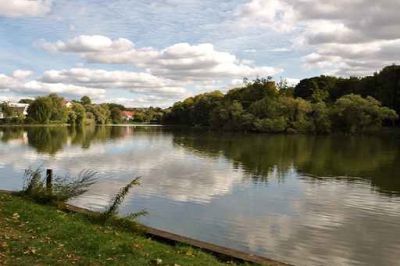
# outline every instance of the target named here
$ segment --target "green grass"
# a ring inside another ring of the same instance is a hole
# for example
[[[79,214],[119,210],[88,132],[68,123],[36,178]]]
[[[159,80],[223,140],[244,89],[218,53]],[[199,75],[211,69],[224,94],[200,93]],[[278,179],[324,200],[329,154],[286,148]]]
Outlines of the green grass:
[[[0,265],[78,265],[187,265],[224,265],[228,264],[218,260],[213,256],[198,249],[183,245],[169,245],[152,239],[137,231],[129,231],[111,226],[104,226],[92,222],[89,216],[81,214],[63,212],[51,206],[39,205],[19,197],[0,193]]]

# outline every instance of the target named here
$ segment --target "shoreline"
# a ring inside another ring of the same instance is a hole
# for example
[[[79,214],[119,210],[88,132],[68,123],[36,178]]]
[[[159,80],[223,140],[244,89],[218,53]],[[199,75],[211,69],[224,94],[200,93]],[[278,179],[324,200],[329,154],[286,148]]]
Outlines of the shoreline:
[[[320,134],[301,132],[292,133],[288,132],[282,132],[278,133],[274,132],[243,131],[237,131],[223,130],[213,129],[209,127],[200,127],[183,125],[163,124],[130,123],[128,124],[109,124],[99,125],[99,124],[80,126],[83,127],[145,127],[162,128],[182,130],[182,129],[190,131],[209,132],[224,134],[240,134],[263,135],[274,135],[297,136],[310,136],[319,137],[342,136],[352,137],[361,136],[378,136],[384,137],[388,135],[400,133],[400,127],[382,127],[380,130],[368,132],[356,133],[332,132],[327,134]],[[58,127],[63,128],[67,127],[71,127],[74,125],[66,124],[0,124],[0,129],[3,128],[54,128]]]
[[[290,264],[284,263],[276,260],[246,252],[229,248],[198,240],[176,234],[141,224],[137,223],[140,227],[144,229],[145,234],[153,238],[157,241],[165,242],[171,244],[185,244],[198,249],[203,250],[215,256],[215,257],[231,259],[238,261],[253,263],[262,265],[281,266],[290,266]],[[84,208],[79,207],[66,203],[63,207],[68,211],[74,213],[81,214],[89,216],[97,213],[97,212]],[[16,192],[7,190],[0,190],[0,194],[4,194],[14,196]]]

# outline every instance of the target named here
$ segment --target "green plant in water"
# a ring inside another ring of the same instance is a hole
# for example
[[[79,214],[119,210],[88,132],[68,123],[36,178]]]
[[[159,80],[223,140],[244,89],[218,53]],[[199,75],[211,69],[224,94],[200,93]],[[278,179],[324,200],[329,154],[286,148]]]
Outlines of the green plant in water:
[[[23,189],[20,193],[20,195],[28,197],[35,201],[42,203],[63,203],[70,199],[81,195],[88,191],[89,187],[93,185],[97,181],[96,172],[89,170],[82,170],[76,178],[68,175],[61,177],[55,176],[50,188],[46,186],[45,178],[43,176],[43,169],[40,167],[36,169],[27,169],[24,174],[25,180]]]
[[[119,207],[123,202],[125,198],[128,194],[130,190],[133,186],[140,185],[140,177],[136,177],[125,186],[122,188],[120,190],[114,197],[111,202],[109,206],[100,216],[101,220],[104,222],[106,222],[111,219],[116,219],[118,212]],[[148,214],[145,210],[141,210],[141,211],[134,213],[132,213],[122,218],[130,220],[134,220],[141,216]]]

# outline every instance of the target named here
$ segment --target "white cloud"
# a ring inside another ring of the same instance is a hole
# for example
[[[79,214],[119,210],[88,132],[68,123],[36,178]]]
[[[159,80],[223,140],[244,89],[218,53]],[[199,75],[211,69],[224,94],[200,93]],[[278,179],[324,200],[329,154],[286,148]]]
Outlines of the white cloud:
[[[160,78],[144,72],[114,71],[110,71],[99,69],[73,68],[68,70],[50,70],[46,71],[38,78],[31,78],[33,72],[26,70],[16,70],[10,75],[0,74],[0,92],[10,92],[25,97],[28,95],[34,96],[55,93],[68,97],[73,97],[87,95],[99,102],[114,102],[123,104],[130,107],[135,107],[158,106],[166,107],[183,98],[189,95],[185,88],[181,86],[182,84],[171,80]],[[132,97],[109,97],[107,93],[116,90],[125,90],[132,93]]]
[[[33,76],[33,72],[29,70],[15,70],[12,74],[13,77],[20,80],[23,79],[25,79],[31,76],[32,74]]]
[[[51,10],[52,0],[4,0],[0,2],[0,16],[11,17],[27,17],[42,16],[46,14]]]
[[[177,96],[181,95],[186,92],[186,90],[173,81],[157,77],[148,73],[123,71],[109,71],[98,69],[76,68],[66,70],[53,70],[45,71],[40,80],[41,81],[47,83],[63,83],[72,84],[80,86],[91,87],[106,89],[120,89],[127,90],[138,93],[147,94]]]
[[[54,93],[68,95],[81,96],[85,95],[92,96],[97,96],[105,93],[107,90],[94,88],[78,86],[69,84],[57,83],[45,83],[38,81],[34,80],[23,84],[22,86],[16,89],[17,92],[28,93],[38,93],[43,94]]]
[[[282,69],[271,67],[261,67],[255,66],[250,62],[238,59],[236,56],[226,52],[217,51],[212,44],[208,43],[193,45],[186,43],[178,43],[161,50],[157,50],[150,47],[136,48],[132,42],[126,39],[117,39],[113,40],[104,36],[92,36],[82,35],[64,42],[60,41],[53,43],[43,41],[40,46],[49,51],[67,52],[78,53],[89,62],[112,64],[131,64],[137,67],[142,68],[154,75],[168,79],[190,82],[213,79],[231,79],[247,77],[266,76],[273,75],[282,71]]]
[[[106,92],[105,89],[101,89],[88,87],[78,86],[69,84],[57,83],[47,83],[35,80],[28,80],[26,79],[32,75],[32,71],[22,70],[17,70],[11,75],[0,74],[0,91],[7,92],[14,92],[20,94],[40,94],[57,93],[67,95],[71,95],[80,96],[85,95],[94,96],[103,94]]]
[[[252,26],[269,28],[279,32],[290,31],[295,37],[296,48],[314,49],[312,53],[304,57],[305,67],[320,68],[327,72],[335,74],[349,75],[356,74],[356,75],[370,73],[379,69],[385,65],[400,62],[399,44],[400,40],[400,17],[397,12],[400,8],[400,0],[383,0],[373,2],[369,0],[329,0],[325,1],[311,0],[251,0],[238,8],[237,14],[240,24],[247,27]]]
[[[257,26],[269,27],[274,29],[278,31],[289,31],[293,29],[295,25],[296,14],[292,6],[288,3],[284,1],[276,0],[253,0],[243,5],[236,11],[236,15],[240,17],[240,23],[244,26],[248,27]]]

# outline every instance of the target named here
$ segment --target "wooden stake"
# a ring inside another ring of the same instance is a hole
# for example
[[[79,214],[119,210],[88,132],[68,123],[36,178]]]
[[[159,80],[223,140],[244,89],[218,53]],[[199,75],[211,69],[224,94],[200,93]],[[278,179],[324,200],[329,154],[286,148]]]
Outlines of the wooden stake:
[[[52,193],[52,184],[53,174],[53,170],[51,169],[47,169],[46,174],[46,188],[49,193]]]

